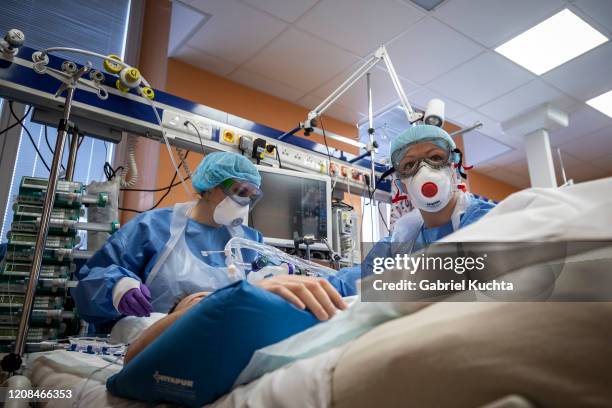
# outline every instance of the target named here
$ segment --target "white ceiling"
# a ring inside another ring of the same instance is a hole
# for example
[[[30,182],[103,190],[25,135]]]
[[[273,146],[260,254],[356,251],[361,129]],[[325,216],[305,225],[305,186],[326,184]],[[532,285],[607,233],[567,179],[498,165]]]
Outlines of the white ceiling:
[[[485,123],[482,128],[465,136],[466,158],[487,174],[521,188],[530,185],[522,140],[503,133],[500,123],[542,103],[549,103],[570,113],[570,125],[551,134],[559,180],[561,176],[555,148],[560,148],[568,177],[581,181],[612,175],[612,119],[586,105],[585,101],[612,88],[612,40],[538,77],[493,51],[499,45],[566,7],[612,39],[612,0],[447,0],[429,13],[408,0],[183,0],[182,16],[190,9],[194,16],[182,18],[172,25],[173,57],[235,81],[309,108],[314,108],[381,44],[386,44],[394,65],[412,104],[422,109],[430,98],[438,97],[445,101],[447,119],[461,125],[471,125],[477,120]],[[371,71],[375,127],[386,129],[377,133],[383,144],[406,125],[403,112],[397,108],[398,100],[385,68],[377,67]],[[347,122],[364,124],[368,105],[364,80],[348,91],[325,113]]]

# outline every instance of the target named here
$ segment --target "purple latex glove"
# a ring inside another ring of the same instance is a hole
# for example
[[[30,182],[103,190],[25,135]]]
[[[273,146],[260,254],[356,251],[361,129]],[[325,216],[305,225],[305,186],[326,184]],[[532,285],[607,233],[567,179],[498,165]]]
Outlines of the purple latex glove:
[[[151,294],[149,290],[145,285],[141,283],[139,288],[133,288],[126,292],[121,299],[118,306],[118,311],[123,315],[143,317],[146,316],[148,317],[153,310],[153,308],[150,302],[151,298]]]

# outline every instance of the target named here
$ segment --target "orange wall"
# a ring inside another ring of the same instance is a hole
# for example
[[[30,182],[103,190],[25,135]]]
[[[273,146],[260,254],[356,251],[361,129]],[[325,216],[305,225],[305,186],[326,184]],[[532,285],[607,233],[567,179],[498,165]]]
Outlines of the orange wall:
[[[143,19],[142,38],[140,46],[139,63],[139,68],[154,88],[164,90],[167,76],[166,67],[167,46],[171,20],[171,2],[167,0],[146,1]],[[136,161],[140,176],[136,184],[131,188],[138,189],[153,189],[158,181],[152,176],[157,170],[160,164],[157,159],[160,155],[160,144],[156,141],[139,136],[138,140]],[[153,207],[155,197],[149,192],[131,192],[123,191],[121,198],[121,208],[146,209]],[[125,210],[121,215],[121,221],[123,225],[137,214]],[[125,156],[127,152],[126,141],[124,140],[121,147]],[[119,163],[125,163],[126,158],[124,155]]]
[[[513,193],[519,191],[519,188],[490,177],[478,172],[472,171],[468,173],[469,190],[476,194],[481,195],[493,200],[500,201]]]

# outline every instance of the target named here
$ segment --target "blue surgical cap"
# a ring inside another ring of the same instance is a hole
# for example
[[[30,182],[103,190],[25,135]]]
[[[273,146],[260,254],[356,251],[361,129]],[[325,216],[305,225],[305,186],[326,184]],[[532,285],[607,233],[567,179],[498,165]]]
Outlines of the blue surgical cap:
[[[238,179],[250,182],[259,187],[261,183],[261,177],[255,165],[246,158],[238,154],[229,152],[214,152],[208,154],[199,164],[192,176],[192,185],[197,192],[204,192],[217,186],[227,179]]]
[[[450,153],[456,148],[455,142],[445,130],[436,126],[424,124],[411,127],[396,137],[391,144],[391,157],[392,163],[396,168],[410,146],[418,143],[429,142],[433,143],[446,150]]]

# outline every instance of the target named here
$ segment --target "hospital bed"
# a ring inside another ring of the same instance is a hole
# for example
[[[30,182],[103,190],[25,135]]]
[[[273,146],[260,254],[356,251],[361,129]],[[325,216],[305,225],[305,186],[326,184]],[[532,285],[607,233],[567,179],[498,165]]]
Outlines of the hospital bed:
[[[612,302],[446,302],[428,304],[412,313],[383,323],[359,337],[322,353],[279,368],[250,383],[237,387],[208,407],[368,407],[372,406],[457,407],[539,407],[612,406],[612,345]],[[500,224],[519,242],[526,240],[612,240],[612,179],[605,179],[557,190],[531,189],[513,195],[479,222],[456,233],[462,241],[473,239],[491,240],[498,236]],[[76,406],[101,407],[146,406],[136,402],[113,397],[106,390],[104,380],[122,368],[96,356],[60,351],[33,355],[28,364],[28,375],[35,387],[73,390],[76,400],[54,400],[48,407]]]
[[[566,303],[439,303],[408,316],[383,324],[355,341],[312,358],[299,361],[268,374],[250,384],[239,387],[209,407],[315,407],[428,406],[480,407],[518,392],[538,406],[607,406],[612,400],[612,374],[608,366],[612,353],[612,327],[601,323],[612,318],[612,305],[605,303],[570,304]],[[71,389],[79,407],[109,407],[146,406],[146,404],[114,397],[106,391],[104,380],[121,369],[120,365],[111,364],[97,356],[63,351],[36,357],[31,364],[29,375],[34,386],[49,389]],[[74,400],[54,400],[48,407],[73,406]],[[531,406],[522,399],[521,405],[501,405],[506,406]],[[507,404],[519,404],[512,400]]]

